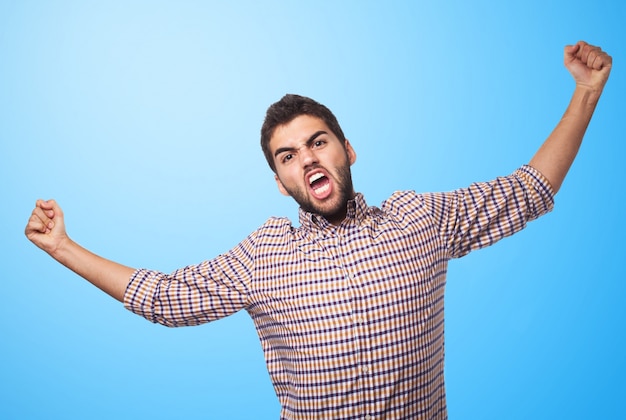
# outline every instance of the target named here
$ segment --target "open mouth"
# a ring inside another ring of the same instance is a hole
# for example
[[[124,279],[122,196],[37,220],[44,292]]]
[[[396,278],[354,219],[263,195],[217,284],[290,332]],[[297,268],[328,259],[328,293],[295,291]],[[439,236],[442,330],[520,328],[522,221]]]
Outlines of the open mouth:
[[[331,190],[331,184],[330,180],[327,176],[320,172],[316,172],[309,176],[308,179],[309,185],[313,194],[316,198],[321,199],[326,198],[330,194]]]

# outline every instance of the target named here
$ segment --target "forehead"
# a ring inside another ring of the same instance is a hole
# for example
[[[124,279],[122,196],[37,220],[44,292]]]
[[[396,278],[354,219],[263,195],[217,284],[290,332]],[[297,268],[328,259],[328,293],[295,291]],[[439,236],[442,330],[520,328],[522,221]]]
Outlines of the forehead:
[[[325,131],[329,135],[333,135],[331,131],[323,120],[317,117],[308,115],[300,115],[292,120],[288,123],[277,126],[272,134],[269,145],[272,152],[281,147],[293,146],[304,143],[315,133],[319,131]]]

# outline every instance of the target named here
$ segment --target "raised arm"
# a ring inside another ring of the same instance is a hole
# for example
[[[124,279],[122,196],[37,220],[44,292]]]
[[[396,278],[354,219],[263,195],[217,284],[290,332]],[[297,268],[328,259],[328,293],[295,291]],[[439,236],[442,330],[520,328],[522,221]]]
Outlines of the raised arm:
[[[610,72],[613,59],[599,48],[581,41],[572,46],[566,46],[564,50],[564,64],[575,80],[576,86],[571,100],[561,120],[529,163],[533,167],[541,172],[549,181],[555,192],[559,190],[566,175],[578,151],[585,133]]]
[[[25,233],[28,239],[59,262],[119,301],[123,301],[125,290],[131,276],[135,270],[100,257],[82,247],[70,239],[65,230],[64,217],[62,210],[54,200],[38,200],[25,229]]]

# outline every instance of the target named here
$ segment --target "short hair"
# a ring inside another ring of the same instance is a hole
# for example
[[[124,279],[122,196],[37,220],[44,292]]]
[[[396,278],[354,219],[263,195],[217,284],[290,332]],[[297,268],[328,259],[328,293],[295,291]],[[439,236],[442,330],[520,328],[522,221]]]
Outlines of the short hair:
[[[303,115],[307,115],[319,118],[323,121],[337,138],[344,144],[346,139],[340,126],[334,114],[325,106],[308,97],[292,94],[287,94],[268,108],[264,122],[261,129],[261,147],[268,163],[271,169],[276,172],[275,162],[269,146],[270,141],[277,127],[289,123],[297,117]]]

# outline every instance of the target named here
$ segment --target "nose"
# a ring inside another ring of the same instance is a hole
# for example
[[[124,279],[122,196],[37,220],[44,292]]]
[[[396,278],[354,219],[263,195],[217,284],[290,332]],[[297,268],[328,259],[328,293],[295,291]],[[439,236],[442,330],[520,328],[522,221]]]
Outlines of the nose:
[[[299,150],[300,155],[300,159],[302,166],[306,168],[307,167],[312,165],[318,163],[318,161],[316,155],[314,151],[307,147],[302,147],[300,151]]]

